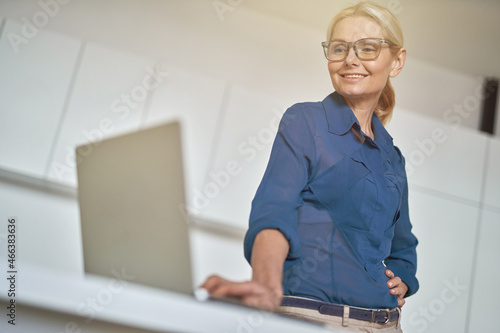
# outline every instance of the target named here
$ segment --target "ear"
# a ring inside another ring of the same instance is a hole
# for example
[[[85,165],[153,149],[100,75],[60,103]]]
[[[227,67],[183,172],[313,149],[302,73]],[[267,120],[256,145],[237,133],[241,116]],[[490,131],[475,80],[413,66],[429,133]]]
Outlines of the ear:
[[[402,48],[398,51],[398,53],[394,60],[393,59],[392,69],[390,72],[389,76],[392,78],[397,76],[401,71],[405,63],[406,57],[406,49]]]

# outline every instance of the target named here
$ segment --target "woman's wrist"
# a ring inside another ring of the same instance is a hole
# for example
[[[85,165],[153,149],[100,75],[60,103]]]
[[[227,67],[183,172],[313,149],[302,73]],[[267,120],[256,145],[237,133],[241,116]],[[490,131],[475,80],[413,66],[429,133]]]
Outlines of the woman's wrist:
[[[283,293],[282,281],[281,280],[277,281],[276,279],[272,279],[260,278],[254,276],[251,280],[265,287],[273,293],[273,295],[282,295]]]

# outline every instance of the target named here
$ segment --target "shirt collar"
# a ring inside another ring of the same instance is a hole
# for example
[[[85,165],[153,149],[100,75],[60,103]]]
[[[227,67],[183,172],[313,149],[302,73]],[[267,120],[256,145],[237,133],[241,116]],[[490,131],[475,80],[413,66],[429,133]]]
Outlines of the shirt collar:
[[[372,119],[372,125],[374,133],[375,139],[375,143],[380,146],[388,153],[390,153],[394,146],[392,137],[388,132],[381,122],[377,115],[374,112]]]
[[[333,92],[322,101],[327,120],[329,133],[330,132],[337,135],[345,135],[356,123],[358,131],[360,127],[358,121],[350,107],[347,104],[342,96],[336,92]],[[375,137],[375,143],[383,148],[386,152],[390,152],[393,146],[393,139],[382,124],[377,115],[374,112],[372,119],[372,125]]]

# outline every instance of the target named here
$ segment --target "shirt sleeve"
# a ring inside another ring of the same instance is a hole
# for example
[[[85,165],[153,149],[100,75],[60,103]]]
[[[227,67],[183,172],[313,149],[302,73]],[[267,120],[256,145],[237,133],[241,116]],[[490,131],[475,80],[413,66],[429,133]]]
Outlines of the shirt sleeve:
[[[293,106],[287,110],[281,119],[277,135],[274,142],[267,168],[260,185],[252,202],[252,207],[249,222],[249,228],[246,234],[244,244],[244,251],[246,259],[251,263],[251,252],[255,236],[263,229],[278,229],[289,242],[290,247],[288,259],[296,258],[300,248],[297,234],[298,214],[298,208],[302,205],[301,193],[308,183],[309,169],[315,153],[314,136],[307,118],[306,108],[299,104]]]
[[[395,225],[395,232],[389,257],[385,259],[386,266],[407,285],[409,289],[405,296],[406,297],[413,295],[419,288],[419,283],[416,277],[417,259],[416,248],[418,244],[418,240],[412,232],[412,225],[409,218],[408,195],[408,185],[405,177],[402,201],[400,212],[400,215]]]

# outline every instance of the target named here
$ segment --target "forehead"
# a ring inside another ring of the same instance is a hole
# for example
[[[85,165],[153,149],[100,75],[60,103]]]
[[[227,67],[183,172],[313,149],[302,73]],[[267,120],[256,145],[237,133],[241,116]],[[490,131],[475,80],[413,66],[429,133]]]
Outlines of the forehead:
[[[376,38],[384,38],[382,29],[374,20],[367,17],[361,16],[354,17],[348,17],[343,19],[337,23],[333,32],[332,39],[337,39],[347,41],[355,41],[363,38],[367,38],[371,37]]]

